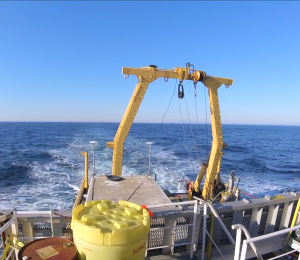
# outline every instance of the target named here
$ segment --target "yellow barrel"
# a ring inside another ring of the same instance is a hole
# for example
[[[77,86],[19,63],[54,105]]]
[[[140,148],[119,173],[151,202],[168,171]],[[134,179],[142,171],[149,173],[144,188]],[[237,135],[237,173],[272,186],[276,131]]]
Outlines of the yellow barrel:
[[[139,205],[126,201],[112,202],[108,200],[99,200],[97,201],[91,201],[76,207],[73,211],[71,229],[72,227],[74,242],[80,255],[80,260],[141,260],[145,258],[146,243],[150,227],[150,219],[148,211]]]

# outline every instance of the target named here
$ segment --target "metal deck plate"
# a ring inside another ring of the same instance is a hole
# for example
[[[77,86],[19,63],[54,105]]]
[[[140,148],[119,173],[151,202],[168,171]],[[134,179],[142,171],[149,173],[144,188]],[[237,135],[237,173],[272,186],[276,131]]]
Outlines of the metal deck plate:
[[[136,203],[140,205],[150,205],[170,203],[171,202],[169,199],[157,184],[151,176],[123,176],[125,177],[117,176],[108,175],[104,176],[95,176],[91,181],[87,196],[87,201],[106,199],[111,200],[115,199],[128,201]]]

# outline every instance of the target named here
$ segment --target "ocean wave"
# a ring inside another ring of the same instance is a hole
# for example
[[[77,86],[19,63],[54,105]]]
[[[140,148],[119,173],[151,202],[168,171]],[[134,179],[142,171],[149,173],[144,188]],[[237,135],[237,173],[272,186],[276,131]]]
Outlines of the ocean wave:
[[[0,193],[1,205],[9,208],[16,207],[24,209],[71,209],[77,192],[77,188],[81,185],[84,174],[84,157],[79,153],[86,150],[89,154],[90,165],[88,170],[93,173],[92,146],[89,141],[94,140],[98,141],[95,151],[96,159],[95,164],[96,174],[111,174],[112,166],[112,149],[106,148],[106,141],[112,141],[119,124],[51,123],[6,124],[6,136],[0,145],[0,152],[6,155],[0,158],[1,195]],[[224,149],[225,154],[222,158],[221,169],[221,179],[227,183],[231,170],[235,170],[237,177],[241,179],[239,186],[246,193],[261,197],[269,193],[279,193],[288,189],[293,190],[299,190],[300,178],[299,156],[294,152],[300,148],[299,143],[293,141],[300,133],[286,126],[282,132],[278,127],[233,126],[224,125],[224,139],[229,148]],[[200,125],[198,132],[196,124],[192,126],[194,136],[197,132],[203,135],[192,138],[189,127],[183,135],[181,124],[167,124],[162,127],[158,124],[133,124],[132,128],[124,146],[123,171],[124,176],[142,175],[148,172],[149,155],[146,141],[154,141],[151,151],[151,173],[157,175],[157,181],[160,186],[173,192],[178,191],[178,187],[188,179],[194,180],[198,173],[201,162],[206,160],[211,142],[211,133],[206,134],[206,125]],[[271,134],[272,129],[278,131]],[[267,135],[273,136],[268,140]]]

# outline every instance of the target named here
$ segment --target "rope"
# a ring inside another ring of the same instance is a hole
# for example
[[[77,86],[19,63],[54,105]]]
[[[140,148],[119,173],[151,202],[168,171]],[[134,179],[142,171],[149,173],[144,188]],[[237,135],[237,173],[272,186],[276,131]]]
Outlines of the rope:
[[[176,87],[177,83],[177,79],[176,78],[175,87],[174,85],[174,90],[173,94],[170,99],[167,110],[165,112],[162,118],[162,123],[163,125],[163,121],[165,116],[168,111],[172,100],[175,94]]]
[[[145,179],[141,182],[139,186],[134,190],[127,200],[128,202],[129,200],[141,186],[149,176],[150,175],[146,175]]]
[[[171,102],[175,94],[177,82],[177,78],[176,80],[174,88],[174,90],[173,94],[170,99],[169,102],[168,106],[164,114],[163,115],[160,127],[161,129],[163,125],[164,118],[170,107]],[[154,136],[153,140],[155,143],[155,141],[157,137],[157,135],[159,131],[157,131],[155,136]]]
[[[198,112],[197,105],[197,95],[195,95],[195,100],[194,98],[195,102],[195,107],[196,115],[196,119],[197,125],[196,123],[197,127],[198,137],[199,146],[200,146],[200,142],[201,144],[200,139],[200,134],[199,125],[198,118],[198,114],[197,110]],[[199,160],[200,162],[200,157]]]
[[[195,149],[195,151],[196,151],[199,162],[200,162],[200,158],[197,147],[196,146],[195,137],[194,139],[193,131],[191,125],[189,114],[188,108],[186,100],[186,98],[184,98],[187,112],[189,122],[190,128],[191,133]]]
[[[192,163],[193,172],[195,173],[194,165],[191,157],[189,149],[188,150],[186,144],[187,142],[186,135],[184,126],[182,116],[180,104],[180,100],[178,99],[179,108],[181,119],[182,126],[183,130],[185,143],[185,147],[189,155],[189,158]]]
[[[53,212],[54,215],[65,218],[66,219],[72,219],[72,217],[66,216],[63,215],[55,212]]]
[[[177,78],[175,83],[174,90],[174,91],[169,101],[168,107],[167,108],[164,114],[163,115],[160,127],[160,131],[156,131],[155,135],[153,139],[153,142],[156,142],[156,139],[159,132],[161,132],[161,131],[163,124],[164,118],[169,109],[173,98],[175,94],[177,83]]]
[[[255,196],[251,195],[240,190],[240,192],[244,194],[253,198],[257,198]]]

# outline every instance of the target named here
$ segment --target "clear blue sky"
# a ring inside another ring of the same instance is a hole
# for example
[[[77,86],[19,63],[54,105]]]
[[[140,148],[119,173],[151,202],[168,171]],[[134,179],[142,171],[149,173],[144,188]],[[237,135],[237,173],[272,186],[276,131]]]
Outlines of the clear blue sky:
[[[195,69],[204,70],[209,75],[233,78],[235,83],[229,88],[221,87],[219,93],[222,119],[223,123],[300,125],[300,90],[298,78],[300,66],[300,1],[291,2],[281,1],[246,2],[242,1],[225,2],[182,2],[129,2],[75,1],[17,2],[1,1],[0,6],[0,121],[36,121],[119,122],[122,117],[137,81],[133,75],[127,81],[121,73],[121,67],[139,67],[154,64],[161,68],[184,67],[186,62],[194,63]],[[151,84],[139,111],[135,122],[160,122],[174,90],[175,80],[170,80],[167,84],[161,79]],[[193,95],[193,83],[184,82],[188,109],[191,121],[195,123],[195,99]],[[197,109],[198,121],[205,122],[205,102],[203,85],[198,83]],[[164,122],[181,122],[176,94]],[[184,101],[180,101],[184,122],[188,120]]]

